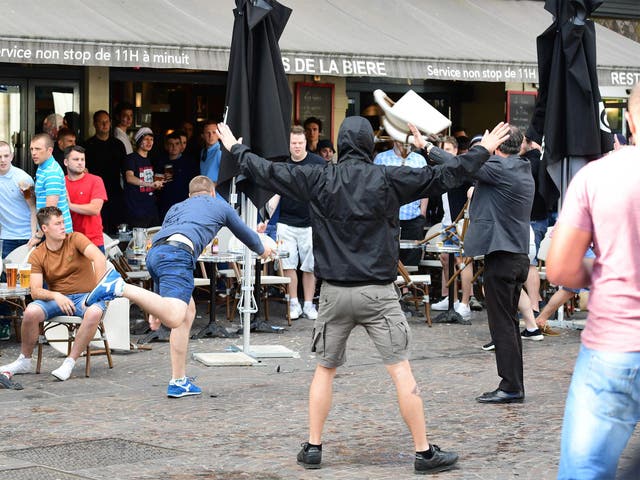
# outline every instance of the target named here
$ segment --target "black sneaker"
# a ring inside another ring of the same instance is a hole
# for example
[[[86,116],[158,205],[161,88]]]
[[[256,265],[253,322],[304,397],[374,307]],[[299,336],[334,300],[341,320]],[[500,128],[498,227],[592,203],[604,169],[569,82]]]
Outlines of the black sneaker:
[[[415,474],[427,474],[440,472],[448,470],[458,461],[458,454],[451,452],[447,452],[441,451],[437,445],[431,444],[430,449],[433,454],[432,458],[425,458],[422,453],[415,453],[414,470]]]
[[[544,339],[544,336],[542,332],[538,327],[535,331],[530,331],[525,328],[521,333],[521,338],[524,339],[536,341],[540,341]]]
[[[493,341],[490,342],[486,344],[481,347],[483,351],[494,351],[495,349],[495,345]]]
[[[321,461],[322,453],[322,446],[311,446],[307,441],[301,444],[302,448],[297,456],[297,463],[302,466],[306,469],[319,469]]]

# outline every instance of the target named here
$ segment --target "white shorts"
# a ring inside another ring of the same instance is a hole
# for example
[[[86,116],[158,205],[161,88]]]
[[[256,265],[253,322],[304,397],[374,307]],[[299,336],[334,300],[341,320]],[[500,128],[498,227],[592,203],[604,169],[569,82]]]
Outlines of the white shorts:
[[[314,272],[314,262],[312,240],[312,227],[296,227],[278,223],[277,226],[277,234],[278,238],[282,243],[282,248],[289,252],[289,257],[281,259],[283,269],[288,270],[296,270],[301,262],[300,270],[304,272]]]
[[[535,241],[535,234],[531,226],[530,227],[530,235],[529,250],[528,254],[530,265],[535,266],[537,266],[537,262],[536,255],[537,253]]]

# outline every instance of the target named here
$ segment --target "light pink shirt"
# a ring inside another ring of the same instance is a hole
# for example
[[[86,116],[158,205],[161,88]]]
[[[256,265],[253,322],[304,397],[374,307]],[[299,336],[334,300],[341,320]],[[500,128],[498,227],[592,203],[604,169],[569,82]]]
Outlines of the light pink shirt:
[[[640,350],[640,147],[625,147],[599,160],[590,163],[581,169],[570,183],[559,219],[560,223],[591,232],[596,256],[593,271],[586,326],[582,334],[582,343],[589,348],[602,351],[631,352]]]

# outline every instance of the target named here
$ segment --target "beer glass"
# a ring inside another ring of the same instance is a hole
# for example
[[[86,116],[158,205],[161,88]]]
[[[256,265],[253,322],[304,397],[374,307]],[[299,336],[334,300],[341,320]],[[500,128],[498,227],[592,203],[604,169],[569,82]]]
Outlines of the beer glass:
[[[11,289],[12,288],[16,288],[17,284],[19,264],[6,264],[6,269],[7,287]]]
[[[19,269],[19,282],[21,288],[30,288],[30,282],[31,264],[27,263],[23,264],[20,264]]]

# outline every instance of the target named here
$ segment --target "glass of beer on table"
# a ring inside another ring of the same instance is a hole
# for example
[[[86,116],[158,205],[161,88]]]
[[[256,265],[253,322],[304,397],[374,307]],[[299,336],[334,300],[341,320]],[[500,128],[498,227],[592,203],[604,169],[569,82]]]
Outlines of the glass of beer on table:
[[[13,264],[6,264],[6,272],[7,284],[7,288],[16,288],[17,284],[19,265],[11,263]]]

